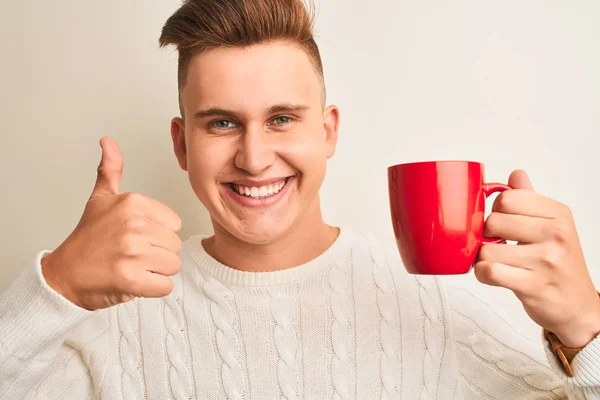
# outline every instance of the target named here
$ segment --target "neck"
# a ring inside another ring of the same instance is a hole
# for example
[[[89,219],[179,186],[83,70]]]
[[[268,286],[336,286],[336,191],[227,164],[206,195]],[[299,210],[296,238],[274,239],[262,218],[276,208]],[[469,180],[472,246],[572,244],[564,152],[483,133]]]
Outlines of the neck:
[[[291,268],[303,264],[316,258],[328,249],[335,242],[340,230],[327,224],[323,220],[320,211],[310,218],[305,218],[294,226],[282,237],[272,243],[260,245],[244,242],[227,231],[213,220],[215,235],[204,240],[202,244],[206,252],[218,261],[232,268],[244,271],[257,272],[269,272]]]

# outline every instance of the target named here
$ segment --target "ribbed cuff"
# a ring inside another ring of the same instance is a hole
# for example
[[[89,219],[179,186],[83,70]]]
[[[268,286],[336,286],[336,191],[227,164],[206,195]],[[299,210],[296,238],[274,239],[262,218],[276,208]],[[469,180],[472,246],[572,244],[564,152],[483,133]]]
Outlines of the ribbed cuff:
[[[575,376],[569,378],[552,350],[550,343],[544,335],[545,348],[547,357],[550,364],[557,373],[561,376],[571,385],[587,394],[600,395],[600,334],[578,353],[570,364]]]
[[[94,313],[78,306],[71,302],[54,290],[46,283],[41,270],[41,259],[49,251],[45,250],[38,254],[34,264],[25,269],[5,292],[0,295],[0,366],[9,358],[19,358],[23,360],[29,360],[37,354],[39,350],[63,340],[72,329]]]

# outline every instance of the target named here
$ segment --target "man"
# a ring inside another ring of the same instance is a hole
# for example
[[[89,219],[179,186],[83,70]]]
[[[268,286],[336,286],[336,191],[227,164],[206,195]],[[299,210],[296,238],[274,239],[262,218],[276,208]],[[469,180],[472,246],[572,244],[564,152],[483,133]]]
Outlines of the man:
[[[513,189],[500,195],[486,224],[486,235],[518,240],[521,246],[487,245],[482,250],[474,272],[482,282],[513,289],[532,319],[570,348],[583,348],[563,368],[572,368],[570,379],[548,349],[551,368],[530,358],[519,334],[472,295],[448,290],[436,278],[407,275],[395,250],[385,251],[377,242],[328,225],[322,220],[318,192],[338,139],[339,109],[325,105],[325,91],[320,56],[312,35],[313,18],[299,0],[189,0],[166,22],[159,43],[178,46],[181,118],[174,118],[170,127],[175,153],[199,200],[210,211],[215,233],[213,237],[194,236],[182,244],[176,234],[182,222],[170,208],[140,194],[119,193],[123,159],[114,139],[101,139],[102,154],[96,185],[76,229],[54,252],[41,252],[35,261],[0,298],[0,393],[4,399],[35,398],[259,399],[490,398],[600,398],[600,301],[588,274],[570,212],[564,205],[534,193],[525,172],[515,171],[508,180]]]

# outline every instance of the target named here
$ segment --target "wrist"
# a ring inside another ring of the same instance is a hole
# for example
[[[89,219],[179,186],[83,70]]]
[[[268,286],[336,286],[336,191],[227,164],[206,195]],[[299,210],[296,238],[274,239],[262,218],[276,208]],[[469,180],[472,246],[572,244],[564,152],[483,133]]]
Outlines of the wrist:
[[[571,348],[583,348],[597,337],[600,333],[600,294],[596,298],[591,312],[585,317],[580,317],[577,323],[572,325],[557,329],[553,332],[564,346]]]
[[[64,280],[60,278],[58,271],[59,272],[60,261],[58,261],[56,252],[51,252],[43,256],[41,260],[41,273],[47,285],[56,292],[71,302],[77,304],[74,300],[75,296],[68,290],[64,286]]]

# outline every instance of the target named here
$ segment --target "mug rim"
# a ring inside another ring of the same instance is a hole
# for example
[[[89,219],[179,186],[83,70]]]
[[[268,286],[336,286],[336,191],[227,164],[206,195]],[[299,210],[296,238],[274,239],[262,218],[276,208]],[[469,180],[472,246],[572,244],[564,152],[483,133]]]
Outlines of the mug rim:
[[[456,163],[471,164],[475,164],[483,166],[483,163],[477,161],[467,160],[434,160],[430,161],[422,161],[402,163],[389,166],[388,170],[404,167],[421,165],[442,164],[451,164]]]

